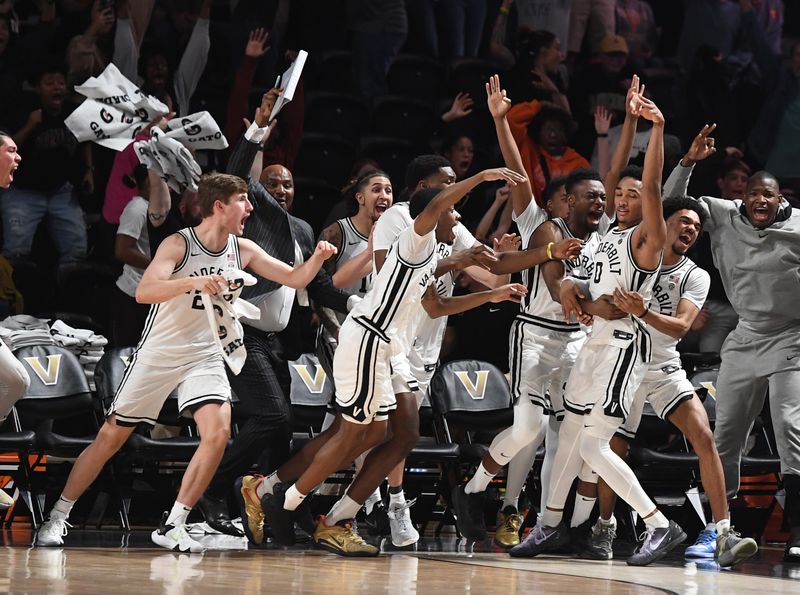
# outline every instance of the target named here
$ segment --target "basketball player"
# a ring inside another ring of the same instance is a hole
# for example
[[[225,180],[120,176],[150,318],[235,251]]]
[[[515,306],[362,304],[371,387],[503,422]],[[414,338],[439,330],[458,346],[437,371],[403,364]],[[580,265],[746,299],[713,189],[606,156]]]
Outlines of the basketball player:
[[[736,329],[729,334],[721,353],[722,360],[716,390],[723,397],[717,401],[715,439],[723,469],[727,494],[732,498],[739,489],[741,456],[754,420],[761,411],[768,391],[774,433],[781,464],[786,500],[785,509],[790,531],[784,558],[787,562],[800,562],[800,441],[797,430],[800,408],[800,312],[792,298],[799,294],[797,272],[800,267],[800,213],[794,212],[780,193],[778,181],[769,172],[759,171],[749,178],[743,200],[725,200],[704,196],[699,199],[709,210],[709,218],[706,227],[710,235],[714,261],[718,267],[725,291],[740,319]],[[685,156],[670,176],[665,187],[666,196],[679,195],[686,191],[694,163]]]
[[[628,414],[632,399],[650,359],[650,338],[644,325],[630,316],[608,321],[599,316],[594,318],[594,328],[578,356],[569,378],[564,396],[565,416],[559,432],[559,445],[555,457],[548,504],[536,526],[524,542],[510,550],[511,555],[528,557],[556,549],[568,541],[568,531],[561,521],[565,502],[572,483],[585,462],[637,511],[647,525],[646,537],[628,561],[632,565],[645,565],[657,560],[684,540],[687,536],[678,525],[664,516],[646,494],[631,470],[609,447],[609,441]],[[596,251],[593,274],[588,283],[590,296],[594,298],[611,294],[618,288],[637,291],[649,301],[660,265],[666,230],[661,208],[661,170],[663,166],[663,141],[664,119],[655,104],[637,94],[634,98],[639,113],[653,123],[640,189],[616,198],[616,213],[619,226],[605,235]],[[573,313],[563,297],[567,283],[562,283],[562,305],[567,318]]]
[[[14,405],[26,392],[30,383],[30,379],[22,363],[17,360],[9,348],[0,339],[0,425],[6,419]],[[7,188],[11,185],[15,172],[21,161],[21,157],[17,150],[17,145],[8,133],[0,131],[0,188]],[[0,509],[8,508],[14,504],[14,500],[4,491],[0,489]]]
[[[415,223],[401,233],[389,252],[384,265],[375,277],[372,290],[349,314],[340,331],[340,345],[334,357],[334,375],[339,413],[333,426],[306,446],[299,454],[263,482],[270,490],[262,499],[264,511],[279,543],[291,542],[293,532],[291,514],[309,493],[331,473],[347,465],[363,451],[371,433],[385,435],[389,418],[392,437],[370,451],[348,492],[317,525],[313,540],[320,546],[342,555],[375,556],[379,551],[361,539],[353,529],[351,520],[369,495],[416,444],[418,437],[417,401],[412,392],[397,392],[392,382],[395,375],[413,384],[405,356],[409,347],[405,333],[413,335],[420,303],[431,316],[442,316],[491,301],[519,298],[525,288],[515,283],[494,290],[448,300],[441,298],[429,288],[435,277],[437,241],[452,244],[457,217],[452,205],[482,181],[504,180],[512,184],[524,181],[522,176],[507,168],[486,171],[441,190],[427,187],[414,193],[409,209]],[[299,478],[287,490],[281,482],[293,478]]]
[[[37,534],[36,545],[62,545],[69,526],[67,518],[77,498],[90,486],[110,457],[119,450],[139,423],[153,424],[169,394],[177,388],[180,411],[191,411],[202,441],[186,469],[175,504],[150,537],[157,545],[180,552],[201,552],[204,548],[189,536],[184,526],[189,513],[207,486],[223,454],[230,432],[230,389],[221,352],[214,339],[200,294],[221,295],[229,302],[237,298],[243,283],[236,283],[235,271],[248,267],[261,276],[295,288],[304,287],[336,249],[326,242],[320,242],[311,258],[294,269],[270,256],[249,240],[239,238],[252,208],[247,196],[247,184],[240,178],[224,174],[212,174],[201,179],[198,193],[204,220],[197,226],[181,230],[164,241],[146,270],[137,289],[137,302],[153,304],[141,340],[129,363],[109,411],[107,419],[94,441],[77,459],[61,496]]]

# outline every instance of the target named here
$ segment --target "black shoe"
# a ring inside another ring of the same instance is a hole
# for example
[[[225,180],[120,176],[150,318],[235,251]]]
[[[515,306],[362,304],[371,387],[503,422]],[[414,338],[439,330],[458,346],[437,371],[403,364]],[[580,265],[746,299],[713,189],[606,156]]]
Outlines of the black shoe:
[[[382,500],[373,505],[371,512],[365,515],[364,519],[367,529],[368,536],[382,536],[390,534],[390,523],[387,509]]]
[[[208,525],[215,530],[221,533],[233,536],[240,537],[246,535],[234,525],[230,519],[226,502],[222,499],[218,499],[206,493],[201,497],[196,506],[199,509]]]
[[[301,540],[296,538],[296,542],[307,542],[313,536],[316,526],[312,513],[311,502],[314,496],[310,493],[301,503],[295,511],[290,515],[299,530],[307,534],[307,538]],[[297,531],[294,533],[297,535]]]
[[[484,509],[485,493],[481,492],[469,494],[465,494],[464,485],[453,488],[452,495],[453,512],[456,519],[457,527],[463,537],[476,541],[481,541],[485,539],[487,535],[484,514]]]
[[[591,524],[589,519],[582,524],[576,527],[570,527],[569,529],[570,543],[569,544],[571,553],[577,554],[580,558],[582,552],[587,546],[589,542],[591,533]]]
[[[581,543],[577,552],[579,557],[584,559],[607,560],[613,559],[613,542],[616,536],[616,525],[603,524],[599,519],[590,529],[585,542]]]
[[[545,527],[540,519],[523,541],[509,550],[510,557],[530,558],[546,552],[556,552],[567,546],[570,540],[570,530],[562,523],[555,527]]]
[[[261,500],[261,505],[265,515],[265,520],[270,526],[274,541],[279,545],[286,546],[291,546],[295,544],[295,539],[294,522],[292,516],[292,511],[284,510],[285,493],[286,485],[278,482],[273,488],[273,494],[265,494]]]
[[[796,564],[800,562],[800,527],[792,527],[790,530],[790,536],[785,547],[784,558],[784,562]]]
[[[644,539],[631,557],[627,561],[627,565],[638,566],[643,566],[648,565],[661,558],[685,540],[687,536],[680,526],[672,520],[667,528],[649,528],[644,535]]]

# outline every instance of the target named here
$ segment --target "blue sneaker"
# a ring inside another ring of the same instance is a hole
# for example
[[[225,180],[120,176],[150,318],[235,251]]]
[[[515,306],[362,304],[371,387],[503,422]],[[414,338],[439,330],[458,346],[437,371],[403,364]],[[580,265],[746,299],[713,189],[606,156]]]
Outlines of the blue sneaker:
[[[712,559],[716,556],[717,538],[717,534],[716,529],[704,529],[698,536],[696,542],[685,550],[685,558],[708,558]]]

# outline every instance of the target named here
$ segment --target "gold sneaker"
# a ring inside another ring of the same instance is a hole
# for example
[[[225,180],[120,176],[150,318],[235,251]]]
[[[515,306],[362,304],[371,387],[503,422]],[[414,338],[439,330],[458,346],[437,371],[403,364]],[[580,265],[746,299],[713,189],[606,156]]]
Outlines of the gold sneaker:
[[[373,557],[379,555],[379,549],[365,542],[354,530],[352,520],[346,520],[329,527],[325,525],[325,516],[321,516],[317,523],[313,536],[313,540],[319,546],[338,555],[350,557]]]
[[[494,538],[495,543],[501,547],[508,549],[517,545],[520,543],[519,533],[522,517],[513,506],[508,506],[497,513],[496,530]]]
[[[264,537],[263,528],[265,516],[256,489],[263,480],[263,476],[253,475],[248,475],[237,479],[235,483],[236,491],[236,496],[239,506],[242,519],[243,528],[249,540],[256,545],[260,545],[263,541]]]

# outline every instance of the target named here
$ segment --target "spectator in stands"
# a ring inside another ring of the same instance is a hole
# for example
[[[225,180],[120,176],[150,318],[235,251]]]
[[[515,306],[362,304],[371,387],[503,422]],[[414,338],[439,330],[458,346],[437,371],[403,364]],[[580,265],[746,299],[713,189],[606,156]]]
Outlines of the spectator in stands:
[[[615,0],[572,0],[570,16],[569,33],[567,48],[572,61],[581,51],[585,37],[592,52],[597,52],[605,36],[615,33]]]
[[[658,41],[658,32],[653,11],[649,3],[643,0],[617,0],[615,9],[616,19],[616,34],[621,36],[626,40],[629,50],[631,63],[634,70],[639,71],[651,61]]]
[[[695,0],[685,3],[684,20],[678,50],[678,57],[684,69],[688,69],[694,60],[696,52],[703,44],[713,48],[724,56],[730,55],[733,49],[736,36],[739,29],[741,17],[740,7],[733,0]]]
[[[571,108],[565,93],[566,89],[561,72],[562,64],[564,57],[559,40],[553,33],[543,30],[523,31],[518,34],[515,46],[516,50],[514,65],[508,77],[510,95],[526,102],[534,99],[551,102],[570,112]]]
[[[95,0],[92,5],[90,23],[85,31],[71,40],[67,49],[67,59],[68,67],[67,82],[70,88],[83,83],[87,78],[100,74],[110,61],[112,40],[110,34],[114,27],[115,19],[114,3],[102,0]]]
[[[79,146],[75,138],[65,125],[64,120],[72,111],[67,102],[66,74],[63,65],[51,60],[42,64],[34,81],[40,107],[17,119],[12,136],[26,157],[16,175],[16,186],[4,192],[1,199],[3,227],[3,254],[11,261],[29,258],[36,229],[42,221],[46,219],[50,234],[57,249],[60,264],[82,260],[87,253],[87,237],[83,213],[76,198],[75,187],[82,185],[87,190],[93,188],[93,169],[88,145]]]
[[[530,102],[517,104],[508,112],[508,121],[515,140],[519,147],[525,169],[528,173],[537,202],[541,201],[541,197],[545,187],[552,178],[566,175],[578,168],[589,168],[589,162],[568,145],[569,137],[574,129],[575,125],[569,114],[559,107],[534,100]]]
[[[119,347],[136,345],[140,339],[149,310],[149,305],[138,303],[135,298],[138,285],[144,271],[151,262],[151,254],[147,226],[148,199],[150,194],[151,178],[155,178],[152,184],[166,184],[156,176],[149,176],[147,168],[140,163],[124,178],[124,184],[136,190],[136,194],[126,206],[120,218],[120,223],[116,236],[114,251],[115,258],[124,265],[122,273],[116,283],[112,306],[112,342]]]
[[[405,4],[409,22],[409,31],[407,48],[409,52],[447,60],[476,57],[481,43],[484,21],[486,16],[487,4],[484,0],[406,0]]]
[[[353,65],[353,87],[361,97],[370,98],[386,94],[388,90],[386,79],[390,66],[406,40],[408,28],[405,5],[403,0],[348,0],[348,8],[349,24],[352,31]]]
[[[562,48],[567,47],[570,28],[571,0],[515,0],[518,24],[520,28],[524,28],[530,31],[537,30],[546,30],[551,32],[557,37]],[[504,3],[499,11],[503,14],[503,7],[509,8],[513,1]]]

